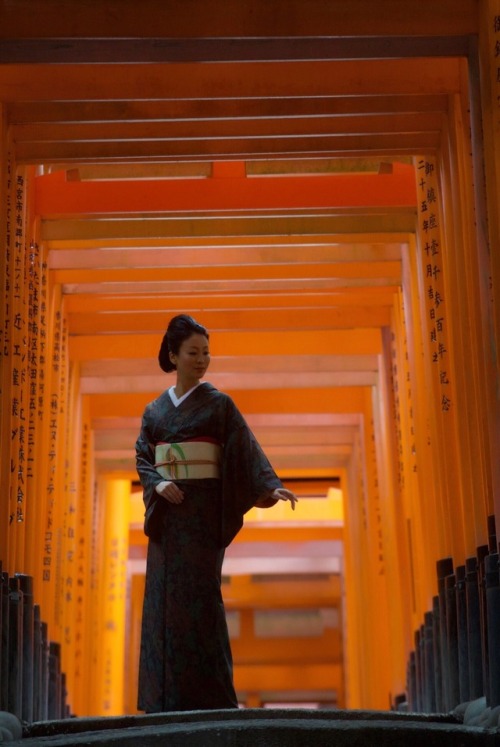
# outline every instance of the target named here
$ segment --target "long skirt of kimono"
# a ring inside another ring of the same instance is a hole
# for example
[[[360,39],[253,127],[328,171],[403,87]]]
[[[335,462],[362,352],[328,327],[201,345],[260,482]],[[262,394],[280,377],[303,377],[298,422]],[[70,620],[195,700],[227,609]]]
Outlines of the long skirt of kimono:
[[[221,570],[224,552],[218,539],[220,532],[220,490],[218,480],[198,480],[180,484],[186,496],[180,505],[171,504],[163,499],[158,520],[163,523],[159,541],[149,540],[140,656],[138,708],[149,713],[188,710],[234,708],[238,707],[232,679],[232,657],[221,591]]]

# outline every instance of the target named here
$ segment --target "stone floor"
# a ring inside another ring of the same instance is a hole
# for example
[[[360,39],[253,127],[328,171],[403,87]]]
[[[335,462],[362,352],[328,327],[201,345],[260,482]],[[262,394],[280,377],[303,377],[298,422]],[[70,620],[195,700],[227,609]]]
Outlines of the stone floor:
[[[34,723],[23,727],[21,740],[15,728],[10,737],[9,745],[64,747],[90,745],[131,745],[145,747],[160,745],[191,747],[341,747],[468,747],[477,746],[500,747],[500,729],[479,725],[467,725],[463,723],[463,713],[437,714],[430,715],[375,711],[345,711],[329,709],[243,709],[218,711],[198,711],[152,715],[105,718],[86,718]]]

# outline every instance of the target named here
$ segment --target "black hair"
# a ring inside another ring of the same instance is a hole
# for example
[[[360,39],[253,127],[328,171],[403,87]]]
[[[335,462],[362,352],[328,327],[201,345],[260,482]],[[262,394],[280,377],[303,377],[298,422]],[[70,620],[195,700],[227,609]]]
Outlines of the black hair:
[[[169,353],[178,354],[181,346],[183,342],[194,334],[200,334],[209,339],[209,334],[205,327],[194,320],[191,316],[185,314],[181,314],[172,318],[169,323],[161,344],[158,356],[160,368],[167,373],[175,370],[176,366],[170,360]]]

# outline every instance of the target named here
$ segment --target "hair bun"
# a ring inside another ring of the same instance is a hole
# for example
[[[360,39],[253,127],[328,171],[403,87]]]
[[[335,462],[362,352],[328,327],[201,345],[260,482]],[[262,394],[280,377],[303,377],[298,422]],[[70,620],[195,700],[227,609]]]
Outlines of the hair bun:
[[[177,369],[170,359],[170,353],[178,354],[178,353],[183,342],[194,334],[200,334],[205,336],[208,340],[209,334],[205,327],[200,324],[190,316],[186,314],[180,314],[172,318],[169,323],[161,344],[158,356],[159,365],[162,370],[167,373]]]
[[[168,373],[175,370],[175,366],[171,361],[169,355],[168,334],[168,330],[163,337],[158,356],[158,359],[160,367],[164,372]]]

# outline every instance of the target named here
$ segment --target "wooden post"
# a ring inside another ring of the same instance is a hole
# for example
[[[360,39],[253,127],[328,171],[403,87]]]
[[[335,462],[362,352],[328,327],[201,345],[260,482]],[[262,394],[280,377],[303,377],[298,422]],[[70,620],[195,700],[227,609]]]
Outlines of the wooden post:
[[[35,598],[41,597],[42,582],[39,562],[42,538],[43,509],[45,504],[40,486],[42,473],[40,461],[38,457],[41,453],[43,413],[42,399],[44,370],[41,349],[45,342],[41,335],[43,317],[41,296],[46,272],[43,267],[44,261],[43,253],[34,234],[30,240],[29,255],[29,265],[30,279],[28,291],[28,324],[29,328],[28,355],[28,417],[26,455],[26,475],[27,493],[25,558],[24,571],[33,578]]]
[[[43,425],[41,443],[42,452],[39,456],[39,476],[41,491],[40,501],[42,513],[40,531],[39,573],[41,578],[41,600],[42,614],[48,625],[50,640],[57,640],[60,632],[59,627],[60,623],[57,592],[60,581],[60,569],[61,557],[59,547],[60,534],[59,513],[61,497],[57,492],[58,482],[58,458],[62,458],[61,449],[61,420],[59,416],[60,392],[61,290],[49,288],[41,300],[45,311],[43,332],[46,340],[43,356],[43,387],[41,396]]]
[[[73,633],[71,654],[74,662],[72,685],[69,689],[73,712],[80,716],[91,715],[91,690],[87,685],[90,679],[92,669],[91,662],[92,640],[95,610],[93,604],[93,579],[96,575],[93,570],[92,540],[94,523],[93,466],[92,456],[93,448],[93,438],[88,406],[88,398],[80,397],[81,409],[79,423],[79,432],[76,440],[79,450],[78,458],[80,463],[79,473],[76,528],[76,547],[75,568],[73,577],[74,593],[74,606]]]
[[[347,495],[345,510],[345,575],[347,606],[348,646],[346,669],[348,673],[346,697],[348,707],[388,708],[392,664],[389,637],[387,585],[385,575],[384,537],[382,527],[377,468],[377,457],[374,442],[375,437],[371,393],[368,389],[365,393],[365,402],[362,434],[351,457],[351,470],[348,478]]]
[[[10,145],[7,133],[5,106],[0,103],[0,146],[2,153],[0,160],[0,235],[4,248],[0,253],[1,300],[0,305],[0,340],[2,347],[2,354],[0,358],[0,392],[3,402],[10,402],[11,376],[11,342],[7,331],[10,327],[11,321],[9,312],[10,292],[9,276],[12,269],[12,258],[11,254],[12,230],[7,220],[7,211],[11,206],[12,161]],[[12,558],[12,535],[10,517],[10,498],[8,486],[0,496],[0,551],[4,572],[13,573]],[[0,474],[10,476],[10,436],[11,432],[10,407],[2,407],[0,414]]]
[[[144,597],[145,581],[145,574],[133,574],[129,580],[130,588],[130,615],[128,619],[128,631],[127,650],[129,653],[129,660],[126,664],[127,679],[126,688],[126,712],[131,714],[139,713],[137,706],[138,684],[138,669],[140,653],[142,610]]]
[[[344,540],[344,615],[343,619],[345,648],[344,654],[346,689],[345,697],[347,708],[358,708],[365,707],[367,702],[364,674],[365,664],[365,652],[363,635],[364,623],[366,616],[363,612],[363,599],[365,590],[363,574],[365,563],[366,546],[364,532],[365,521],[362,470],[361,448],[358,437],[355,442],[350,462],[343,481],[345,527]]]
[[[422,317],[421,295],[423,291],[419,286],[419,260],[416,242],[410,237],[408,249],[403,256],[403,299],[408,359],[398,380],[400,386],[411,387],[411,417],[402,422],[412,439],[406,442],[411,454],[406,454],[406,470],[402,477],[404,484],[403,498],[406,509],[407,525],[406,537],[411,568],[413,617],[413,629],[417,627],[425,610],[431,609],[433,596],[437,591],[435,563],[445,552],[446,545],[443,502],[439,492],[439,484],[435,477],[437,468],[431,436],[431,419],[429,399],[429,374],[428,357],[423,353],[426,342]]]
[[[455,569],[456,574],[457,588],[456,592],[457,604],[458,655],[459,675],[459,687],[460,697],[459,702],[462,703],[472,700],[469,695],[470,689],[469,652],[467,629],[467,613],[466,590],[466,570],[465,565],[460,565]]]
[[[41,638],[42,642],[41,659],[41,682],[40,701],[39,708],[40,720],[46,720],[50,717],[48,716],[49,684],[49,659],[50,655],[49,650],[48,627],[46,622],[42,621],[41,626]]]
[[[48,285],[48,271],[43,246],[36,244],[36,268],[38,275],[38,284],[36,304],[33,310],[33,323],[37,329],[37,335],[32,339],[31,364],[34,378],[32,382],[36,385],[35,422],[32,423],[30,414],[30,442],[32,437],[35,444],[30,444],[31,469],[37,488],[37,499],[31,507],[28,517],[28,536],[33,544],[33,558],[28,551],[27,562],[33,565],[34,591],[35,597],[41,608],[41,616],[47,623],[51,616],[49,604],[50,570],[52,542],[51,527],[47,527],[47,510],[49,498],[47,482],[48,466],[48,453],[47,444],[49,433],[49,397],[50,375],[49,344],[52,321]]]
[[[426,362],[429,403],[428,409],[431,426],[430,436],[433,447],[432,457],[435,465],[434,477],[437,481],[438,497],[444,508],[443,525],[446,539],[447,553],[461,561],[465,556],[464,535],[464,520],[462,509],[460,474],[461,474],[456,424],[456,406],[451,333],[453,325],[452,311],[449,307],[448,282],[444,260],[447,252],[445,241],[441,203],[445,197],[442,193],[437,160],[429,157],[416,157],[415,162],[419,208],[417,220],[417,242],[421,320],[422,328],[423,351]],[[452,527],[446,519],[453,512],[455,519]]]
[[[449,696],[449,710],[459,705],[460,701],[459,676],[458,641],[457,614],[456,587],[456,577],[454,572],[445,578],[445,594],[447,633],[448,652]]]
[[[101,604],[99,625],[100,635],[99,679],[96,684],[99,694],[99,715],[119,715],[123,713],[124,697],[125,622],[126,586],[126,567],[128,555],[128,542],[130,499],[130,481],[123,479],[116,479],[109,477],[101,482],[100,491],[101,498],[105,503],[104,523],[102,532],[103,550]]]
[[[483,664],[481,630],[481,619],[479,585],[478,574],[478,562],[476,556],[472,556],[466,559],[466,576],[465,580],[466,586],[465,590],[467,606],[467,631],[469,662],[469,690],[471,699],[478,699],[483,693]]]
[[[424,705],[424,711],[431,713],[436,713],[435,680],[434,637],[433,611],[429,611],[425,613],[424,622],[424,648],[425,670]]]
[[[2,675],[0,685],[0,710],[8,711],[9,687],[9,622],[10,618],[9,605],[9,577],[7,571],[2,571],[1,576],[1,586],[0,590],[1,594],[2,620],[2,626],[0,640],[0,644],[2,651]]]
[[[482,277],[485,271],[481,264],[481,253],[478,249],[476,231],[477,216],[474,207],[474,178],[471,155],[473,148],[470,137],[470,126],[466,119],[469,100],[458,94],[450,98],[450,112],[444,132],[440,164],[441,169],[443,233],[446,248],[453,247],[452,251],[444,251],[442,258],[442,267],[446,282],[447,318],[451,318],[450,337],[451,382],[455,406],[455,428],[461,463],[457,466],[461,490],[455,495],[455,504],[468,519],[464,523],[465,555],[470,555],[486,538],[486,516],[493,511],[492,490],[492,476],[488,429],[483,426],[488,422],[491,395],[484,357],[484,349],[489,345],[486,333],[489,322],[483,318],[484,310],[480,302]]]
[[[65,686],[72,697],[77,691],[74,680],[76,668],[75,651],[75,631],[77,598],[79,591],[76,581],[77,563],[77,521],[78,505],[81,498],[78,488],[80,476],[80,451],[82,438],[79,381],[79,365],[66,363],[65,368],[68,377],[67,392],[63,395],[65,402],[64,410],[65,452],[64,464],[66,469],[60,471],[64,482],[59,489],[62,493],[62,553],[60,593],[61,603],[61,655],[62,667],[65,677]]]
[[[478,4],[479,24],[479,44],[478,55],[471,58],[470,79],[473,137],[472,136],[475,180],[478,244],[481,260],[481,294],[480,299],[486,344],[483,349],[487,385],[488,409],[487,413],[488,443],[492,473],[492,497],[497,524],[500,527],[500,462],[497,451],[500,440],[499,358],[498,353],[500,346],[500,260],[498,249],[500,242],[500,218],[498,207],[500,200],[500,68],[498,50],[500,42],[500,0],[480,0]]]
[[[441,659],[442,687],[442,708],[447,711],[452,707],[450,704],[450,668],[447,612],[448,608],[446,602],[446,577],[453,573],[453,563],[452,558],[442,558],[437,563],[438,592],[439,596],[439,616],[440,626],[439,631]]]
[[[9,578],[9,648],[8,657],[9,661],[8,696],[8,701],[7,710],[15,715],[20,719],[22,718],[22,681],[23,659],[22,630],[22,618],[23,608],[22,595],[19,578],[14,576]]]
[[[499,553],[490,553],[485,559],[485,575],[487,611],[489,677],[489,698],[488,705],[493,708],[500,705],[500,589],[499,566]]]
[[[411,400],[398,396],[403,389],[403,373],[400,367],[401,359],[406,358],[404,322],[395,310],[392,326],[383,336],[384,353],[380,356],[379,371],[379,384],[373,389],[373,412],[375,427],[375,441],[380,489],[380,505],[383,552],[386,561],[384,567],[387,581],[388,597],[388,620],[390,640],[393,692],[404,692],[406,655],[411,645],[413,629],[412,622],[413,616],[414,586],[406,538],[408,502],[405,487],[407,474],[404,454],[411,454],[411,449],[406,447],[411,438],[411,429],[406,429],[405,418],[411,410]],[[396,349],[395,341],[401,342],[402,351]],[[394,305],[402,303],[399,295]]]
[[[31,577],[25,574],[17,574],[22,594],[23,609],[22,618],[22,647],[23,651],[22,682],[22,718],[29,723],[33,721],[33,706],[34,656],[34,616],[33,593],[33,581]]]

